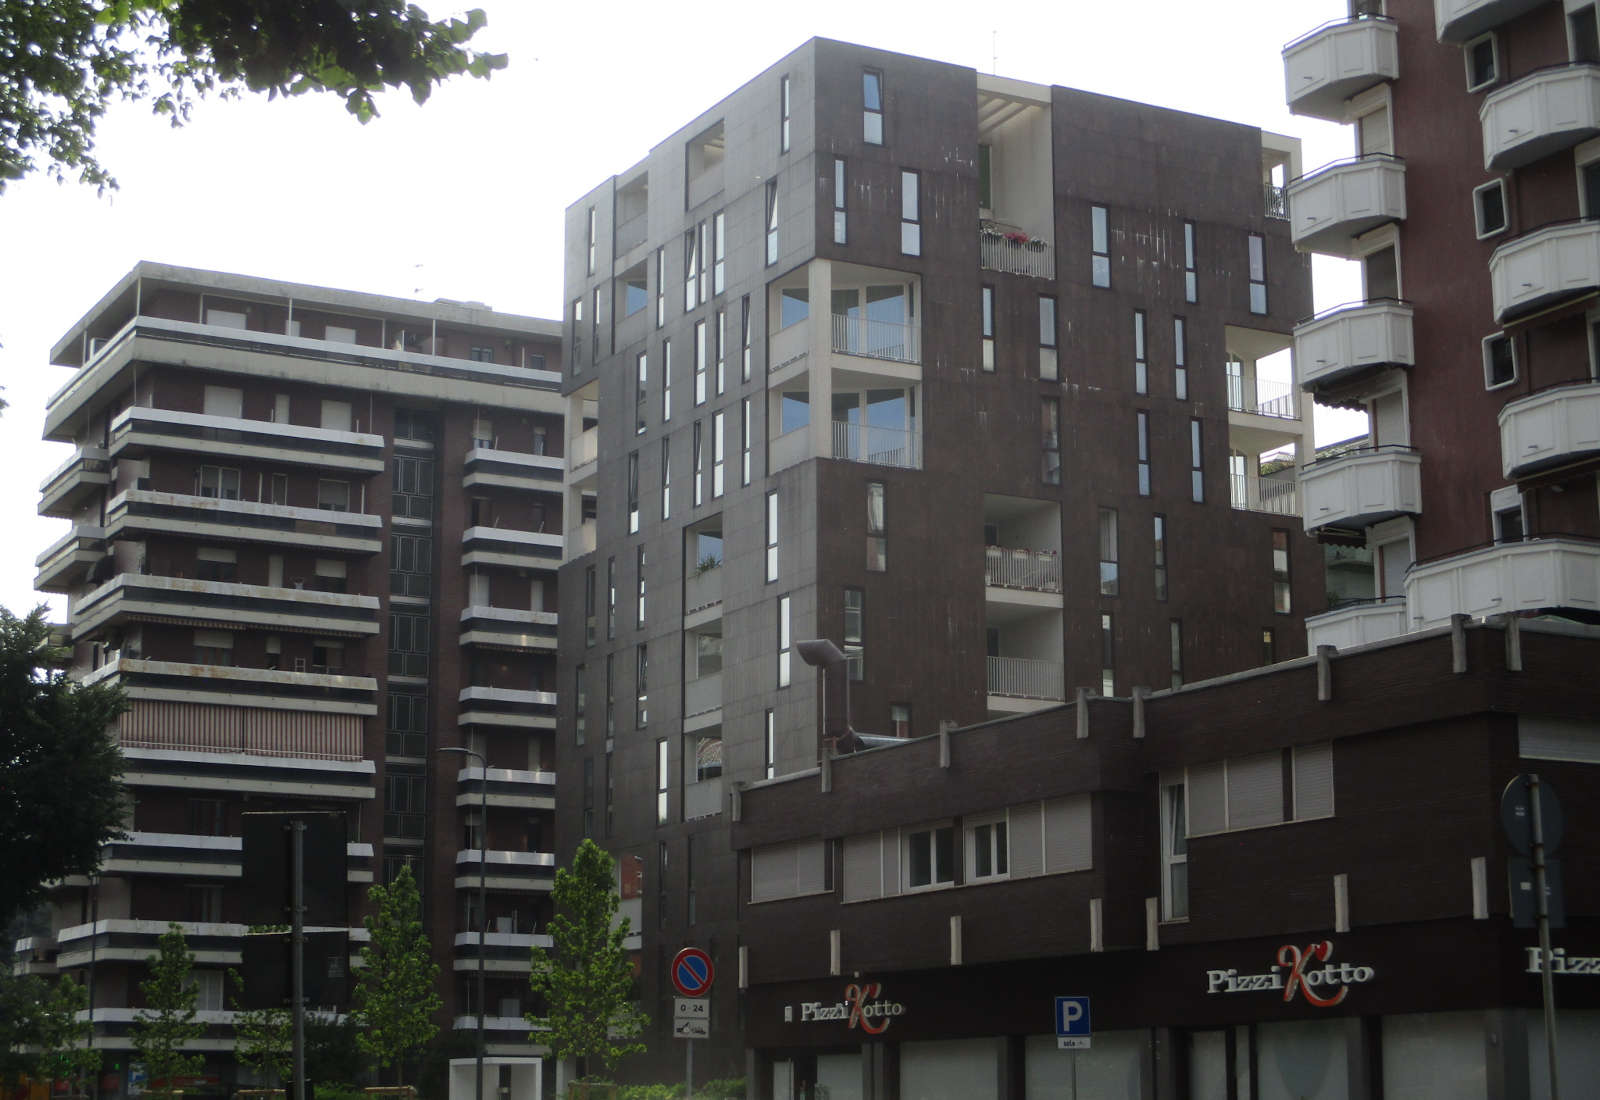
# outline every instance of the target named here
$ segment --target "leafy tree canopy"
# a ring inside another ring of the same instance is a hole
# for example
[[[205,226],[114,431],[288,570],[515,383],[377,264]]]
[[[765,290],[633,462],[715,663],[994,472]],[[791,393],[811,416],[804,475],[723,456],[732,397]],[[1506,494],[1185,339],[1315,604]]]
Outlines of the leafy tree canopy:
[[[158,952],[147,959],[150,977],[139,984],[147,1005],[132,1021],[131,1036],[136,1056],[146,1064],[149,1081],[147,1092],[167,1100],[172,1100],[178,1078],[197,1075],[203,1070],[204,1055],[187,1049],[189,1043],[204,1036],[205,1025],[198,1021],[198,994],[191,975],[195,956],[187,947],[181,926],[174,922],[158,940]]]
[[[461,73],[483,78],[506,63],[505,56],[474,51],[466,45],[486,21],[481,9],[438,22],[404,0],[0,0],[0,188],[36,169],[39,156],[58,180],[75,170],[83,182],[105,189],[116,182],[94,155],[94,128],[113,101],[149,99],[155,111],[181,126],[197,97],[214,90],[232,96],[245,89],[274,96],[320,91],[338,95],[362,123],[378,114],[372,94],[387,87],[408,89],[416,103],[425,102],[435,84]]]
[[[403,1068],[406,1057],[429,1042],[438,1030],[432,1016],[443,1003],[436,991],[437,965],[432,959],[429,942],[422,926],[420,896],[409,867],[404,867],[389,885],[374,884],[367,894],[374,913],[363,920],[371,939],[362,952],[363,966],[356,976],[355,1013],[359,1028],[356,1040],[361,1049],[378,1060],[382,1066]]]
[[[77,686],[63,672],[64,652],[52,645],[43,607],[20,619],[0,607],[0,885],[0,928],[39,901],[43,883],[70,875],[91,873],[98,865],[102,843],[123,836],[122,758],[110,731],[115,719],[126,707],[121,690],[107,685]]]

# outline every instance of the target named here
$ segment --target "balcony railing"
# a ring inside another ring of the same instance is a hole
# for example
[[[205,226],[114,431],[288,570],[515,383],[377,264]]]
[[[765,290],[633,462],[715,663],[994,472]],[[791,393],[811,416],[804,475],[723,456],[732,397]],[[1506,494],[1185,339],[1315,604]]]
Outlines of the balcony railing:
[[[1593,292],[1600,284],[1600,220],[1585,219],[1542,226],[1498,246],[1490,256],[1489,265],[1492,297],[1496,321],[1503,323],[1524,314]]]
[[[714,673],[687,681],[683,684],[684,708],[684,717],[691,717],[716,710],[723,705],[722,677],[720,673]]]
[[[1332,645],[1340,649],[1376,642],[1404,634],[1408,629],[1405,597],[1399,596],[1362,601],[1335,608],[1321,614],[1306,617],[1308,650],[1314,653],[1318,645]]]
[[[916,434],[910,431],[856,424],[835,420],[832,424],[833,434],[833,458],[905,469],[919,469],[921,465]]]
[[[598,428],[590,428],[573,437],[569,444],[569,469],[575,471],[595,461],[598,454]]]
[[[1348,379],[1358,373],[1387,366],[1409,367],[1415,364],[1412,323],[1413,310],[1409,302],[1392,299],[1375,299],[1336,306],[1296,324],[1294,331],[1294,359],[1303,388],[1311,390]]]
[[[38,506],[38,514],[69,518],[89,492],[109,486],[111,479],[108,451],[97,446],[85,445],[78,448],[70,458],[45,479],[41,486],[41,500]]]
[[[980,265],[983,269],[1045,279],[1053,279],[1055,275],[1055,252],[1050,243],[1036,238],[1020,240],[994,229],[982,228],[980,232]]]
[[[1058,551],[1043,551],[992,546],[985,546],[985,582],[987,586],[1055,593],[1061,592],[1060,555]]]
[[[1600,452],[1600,381],[1567,382],[1506,403],[1499,414],[1503,473],[1509,480],[1563,464],[1592,461]]]
[[[1060,662],[1023,658],[991,656],[987,658],[987,694],[1019,698],[1045,700],[1060,700],[1064,699],[1063,684],[1063,667]]]
[[[152,699],[138,701],[118,718],[118,742],[124,749],[146,749],[188,753],[229,754],[357,763],[363,760],[362,723],[359,714],[323,712],[312,703],[300,711],[265,707],[223,706]]]
[[[1323,25],[1283,47],[1287,100],[1291,113],[1341,122],[1347,99],[1381,82],[1398,76],[1397,25],[1391,20],[1364,13]]]
[[[1554,535],[1491,545],[1414,564],[1405,578],[1407,605],[1413,630],[1442,625],[1458,612],[1474,616],[1550,611],[1577,612],[1590,617],[1600,612],[1600,541],[1588,537]]]
[[[1300,419],[1294,388],[1288,384],[1258,379],[1253,388],[1247,387],[1241,377],[1228,378],[1228,406],[1230,410],[1282,419],[1295,420]]]
[[[720,564],[704,569],[694,568],[685,579],[683,603],[685,614],[721,603],[723,598],[723,572]]]
[[[116,620],[193,620],[233,627],[280,628],[343,636],[365,636],[379,633],[379,599],[370,596],[152,575],[120,574],[81,597],[73,609],[73,638],[82,638]]]
[[[1420,480],[1421,456],[1414,448],[1400,444],[1367,445],[1306,464],[1300,469],[1305,529],[1309,532],[1323,526],[1362,527],[1404,514],[1422,514]]]
[[[1527,165],[1553,153],[1573,147],[1600,132],[1600,66],[1584,63],[1556,65],[1534,71],[1485,97],[1479,111],[1486,171],[1502,171]]]
[[[1291,235],[1297,249],[1346,257],[1354,254],[1356,236],[1384,224],[1406,219],[1405,166],[1400,158],[1387,154],[1374,153],[1333,163],[1290,182],[1287,189],[1291,206]]]
[[[1247,474],[1230,474],[1231,502],[1233,509],[1287,516],[1300,516],[1299,486],[1295,480],[1268,478]]]
[[[832,350],[836,353],[915,364],[920,362],[917,325],[879,320],[842,314],[832,314]]]
[[[314,546],[320,551],[375,553],[382,548],[383,519],[375,515],[129,488],[106,502],[106,528],[111,538],[153,534],[170,534],[301,547]]]
[[[1263,186],[1264,212],[1266,217],[1282,220],[1287,220],[1289,216],[1289,208],[1286,188],[1266,182]]]

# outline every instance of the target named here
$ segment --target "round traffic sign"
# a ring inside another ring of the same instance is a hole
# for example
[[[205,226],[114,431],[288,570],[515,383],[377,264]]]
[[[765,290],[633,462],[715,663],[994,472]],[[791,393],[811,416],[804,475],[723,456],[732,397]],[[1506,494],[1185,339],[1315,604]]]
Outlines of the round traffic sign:
[[[685,947],[676,954],[670,966],[670,977],[674,986],[681,995],[688,997],[700,997],[708,992],[714,980],[714,967],[710,956],[702,949],[695,947]]]
[[[1510,780],[1503,793],[1501,803],[1502,823],[1512,848],[1523,856],[1531,856],[1533,841],[1532,776],[1521,774]],[[1542,777],[1539,781],[1540,795],[1539,821],[1545,855],[1553,856],[1560,848],[1564,831],[1564,817],[1560,801],[1550,783]]]

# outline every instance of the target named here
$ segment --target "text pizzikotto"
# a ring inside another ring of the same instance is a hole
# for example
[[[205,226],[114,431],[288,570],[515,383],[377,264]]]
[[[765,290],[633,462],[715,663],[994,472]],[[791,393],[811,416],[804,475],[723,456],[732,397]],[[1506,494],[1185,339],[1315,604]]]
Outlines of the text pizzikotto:
[[[1276,966],[1263,973],[1241,974],[1236,968],[1207,970],[1207,994],[1227,994],[1264,991],[1282,991],[1282,1000],[1288,1004],[1299,992],[1309,1004],[1319,1007],[1330,1007],[1340,1004],[1348,994],[1350,986],[1371,981],[1376,973],[1370,966],[1328,962],[1333,950],[1332,941],[1321,941],[1302,949],[1294,945],[1284,945],[1278,949]]]

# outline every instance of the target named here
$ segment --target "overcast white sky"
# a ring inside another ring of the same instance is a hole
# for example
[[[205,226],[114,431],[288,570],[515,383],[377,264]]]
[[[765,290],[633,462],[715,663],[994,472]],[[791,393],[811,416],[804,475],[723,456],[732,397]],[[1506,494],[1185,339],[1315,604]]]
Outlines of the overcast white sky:
[[[597,182],[635,163],[657,141],[812,35],[830,37],[947,61],[1038,83],[1065,85],[1243,122],[1302,137],[1307,170],[1352,152],[1346,128],[1290,116],[1283,103],[1282,44],[1345,12],[1345,0],[1235,0],[1224,6],[1172,0],[1117,4],[1098,1],[882,4],[832,0],[777,6],[709,0],[687,6],[619,0],[597,6],[480,0],[490,19],[476,44],[510,54],[510,66],[489,81],[457,80],[419,109],[403,94],[381,100],[382,117],[363,128],[332,97],[202,103],[188,128],[173,130],[138,103],[115,109],[99,127],[98,154],[122,183],[116,194],[37,178],[11,184],[0,198],[0,374],[10,408],[0,418],[0,605],[19,611],[33,606],[34,557],[66,529],[66,521],[36,516],[38,484],[70,454],[66,445],[40,442],[44,402],[70,375],[48,364],[49,346],[138,260],[145,259],[402,296],[481,300],[502,311],[559,317],[563,209]],[[1357,298],[1358,282],[1345,264],[1316,260],[1317,308]],[[1319,444],[1360,430],[1347,419],[1317,426]],[[450,13],[436,0],[418,0],[436,18]]]

